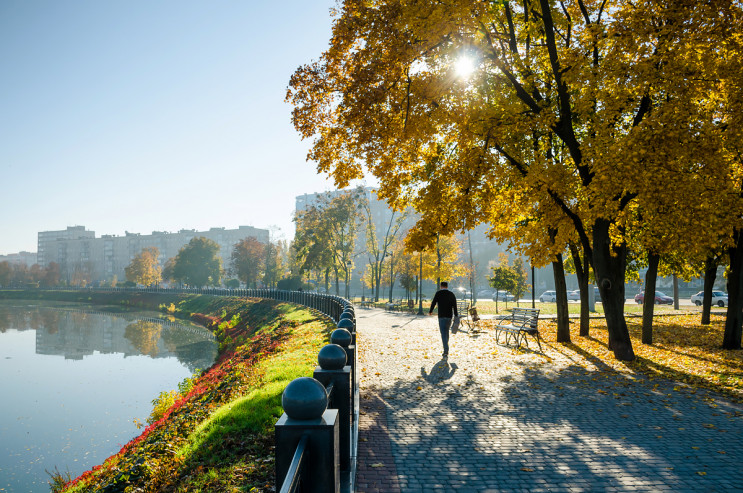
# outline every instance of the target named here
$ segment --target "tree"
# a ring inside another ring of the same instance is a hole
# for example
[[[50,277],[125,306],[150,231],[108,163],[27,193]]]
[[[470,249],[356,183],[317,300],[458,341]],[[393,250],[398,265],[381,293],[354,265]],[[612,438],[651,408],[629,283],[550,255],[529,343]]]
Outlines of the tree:
[[[188,244],[181,248],[175,259],[173,271],[173,278],[190,286],[200,287],[207,286],[218,286],[221,280],[222,262],[219,256],[220,245],[211,240],[201,236],[190,240]]]
[[[394,258],[393,246],[399,239],[403,232],[402,225],[407,217],[406,211],[400,212],[393,209],[387,220],[382,223],[376,222],[372,212],[369,197],[364,196],[360,201],[366,228],[366,252],[372,280],[375,291],[374,297],[375,301],[379,301],[379,295],[385,261],[390,256],[389,264],[391,268]],[[391,299],[392,286],[390,286],[390,303]]]
[[[266,263],[264,278],[264,284],[271,288],[275,288],[278,281],[284,277],[288,271],[288,246],[286,240],[279,240],[277,241],[271,241],[267,244]]]
[[[381,183],[379,195],[398,207],[411,205],[423,215],[416,228],[429,247],[434,241],[425,231],[445,234],[490,221],[494,237],[511,240],[527,233],[537,240],[521,244],[535,265],[553,262],[576,238],[595,274],[605,310],[610,346],[618,360],[633,360],[634,355],[624,315],[624,287],[628,242],[638,224],[638,212],[669,227],[673,222],[662,220],[663,210],[673,196],[691,209],[711,178],[728,181],[717,162],[698,158],[721,152],[712,137],[720,126],[714,99],[726,83],[741,94],[733,69],[719,78],[706,67],[720,59],[741,59],[726,41],[732,36],[738,44],[741,31],[740,2],[713,0],[709,2],[600,1],[552,2],[545,0],[503,1],[418,2],[346,0],[340,4],[330,45],[319,61],[299,68],[292,77],[287,99],[294,104],[293,123],[302,136],[315,138],[309,157],[340,186],[363,176],[365,166]],[[457,60],[466,56],[473,60],[474,72],[465,77],[456,74]],[[674,226],[691,236],[696,222],[685,217]],[[740,260],[730,271],[743,273],[743,233],[739,234]],[[737,328],[730,330],[740,347],[740,305],[736,305]],[[518,225],[527,218],[533,222],[526,229]],[[549,241],[549,230],[557,231],[556,241]]]
[[[235,244],[231,256],[231,261],[232,265],[231,272],[235,275],[250,288],[257,288],[258,281],[262,278],[265,273],[267,246],[253,237],[249,237],[242,240]]]
[[[44,269],[43,277],[40,281],[40,285],[43,287],[53,287],[59,285],[61,277],[60,269],[59,264],[54,262],[50,262]]]
[[[511,291],[515,295],[517,304],[519,299],[527,292],[530,287],[528,283],[528,273],[525,267],[523,259],[520,257],[516,257],[513,262],[511,267],[515,275],[515,284]]]
[[[336,287],[336,294],[339,295],[339,273],[343,273],[347,281],[353,266],[352,259],[360,221],[360,199],[362,195],[362,188],[335,193],[319,194],[316,203],[296,215],[297,231],[294,244],[298,259],[302,259],[300,263],[302,272],[323,268],[326,274],[332,269],[335,273]]]
[[[162,280],[162,269],[159,263],[159,249],[156,247],[146,247],[131,260],[130,264],[125,269],[126,280],[132,282],[146,286],[151,286],[159,284]]]
[[[508,256],[501,252],[498,266],[491,267],[492,275],[489,279],[489,285],[497,290],[495,298],[496,302],[496,314],[498,311],[498,306],[499,292],[502,291],[510,292],[514,290],[517,284],[517,274],[512,267],[508,266]]]
[[[171,257],[166,261],[161,273],[163,280],[168,282],[177,281],[174,275],[176,257]]]

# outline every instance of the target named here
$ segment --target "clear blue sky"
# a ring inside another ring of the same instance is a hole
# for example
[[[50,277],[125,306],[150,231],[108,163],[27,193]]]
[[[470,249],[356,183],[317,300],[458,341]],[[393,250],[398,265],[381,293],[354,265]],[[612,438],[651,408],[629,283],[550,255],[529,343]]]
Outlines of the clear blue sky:
[[[0,1],[0,254],[36,250],[37,232],[82,224],[99,235],[199,229],[245,225],[260,227],[278,226],[286,239],[293,237],[292,213],[295,195],[333,189],[332,183],[316,173],[315,164],[304,160],[310,143],[301,141],[290,122],[291,106],[283,101],[290,76],[298,66],[318,58],[329,45],[333,0],[293,0],[281,2],[222,0],[111,1],[89,0],[4,0]]]

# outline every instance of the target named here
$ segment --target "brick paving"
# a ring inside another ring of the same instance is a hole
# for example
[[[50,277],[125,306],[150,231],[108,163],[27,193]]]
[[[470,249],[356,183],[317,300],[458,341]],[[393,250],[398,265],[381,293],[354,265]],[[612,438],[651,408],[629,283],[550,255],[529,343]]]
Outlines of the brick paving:
[[[605,491],[743,491],[743,407],[714,393],[673,382],[615,370],[558,345],[543,345],[545,354],[496,345],[492,333],[451,335],[449,360],[443,360],[436,319],[360,308],[357,317],[361,394],[357,492],[490,492],[503,491],[556,492]]]

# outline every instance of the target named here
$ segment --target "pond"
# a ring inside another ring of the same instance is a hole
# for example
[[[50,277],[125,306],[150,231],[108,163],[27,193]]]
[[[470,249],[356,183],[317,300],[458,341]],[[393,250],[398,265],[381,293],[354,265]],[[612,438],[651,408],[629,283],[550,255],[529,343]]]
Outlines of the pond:
[[[161,392],[176,389],[178,384],[198,369],[209,368],[216,357],[217,347],[212,334],[202,327],[185,321],[175,321],[155,312],[130,312],[75,304],[33,303],[0,301],[0,492],[49,492],[49,475],[46,471],[68,472],[75,477],[119,451],[124,444],[141,433],[134,421],[145,423],[152,409],[152,402]]]

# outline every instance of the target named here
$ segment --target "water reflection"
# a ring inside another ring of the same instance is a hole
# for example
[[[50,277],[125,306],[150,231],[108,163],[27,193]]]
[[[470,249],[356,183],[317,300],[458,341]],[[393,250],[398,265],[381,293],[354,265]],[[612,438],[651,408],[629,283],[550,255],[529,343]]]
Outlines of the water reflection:
[[[49,491],[45,470],[69,470],[74,476],[103,461],[140,432],[134,425],[134,419],[145,421],[152,407],[151,402],[160,392],[176,388],[178,383],[197,369],[210,367],[216,355],[216,346],[212,334],[200,326],[166,319],[156,312],[120,313],[93,307],[82,309],[73,304],[39,304],[18,306],[18,302],[0,302],[0,404],[0,491]]]
[[[175,357],[193,371],[210,366],[217,354],[213,335],[202,327],[186,322],[160,318],[160,314],[143,312],[131,313],[114,313],[98,310],[83,310],[65,305],[51,307],[35,305],[18,306],[0,305],[0,334],[10,330],[36,330],[36,354],[59,355],[72,360],[79,360],[96,352],[104,354],[119,353],[125,356],[144,355],[154,358],[166,358]]]

